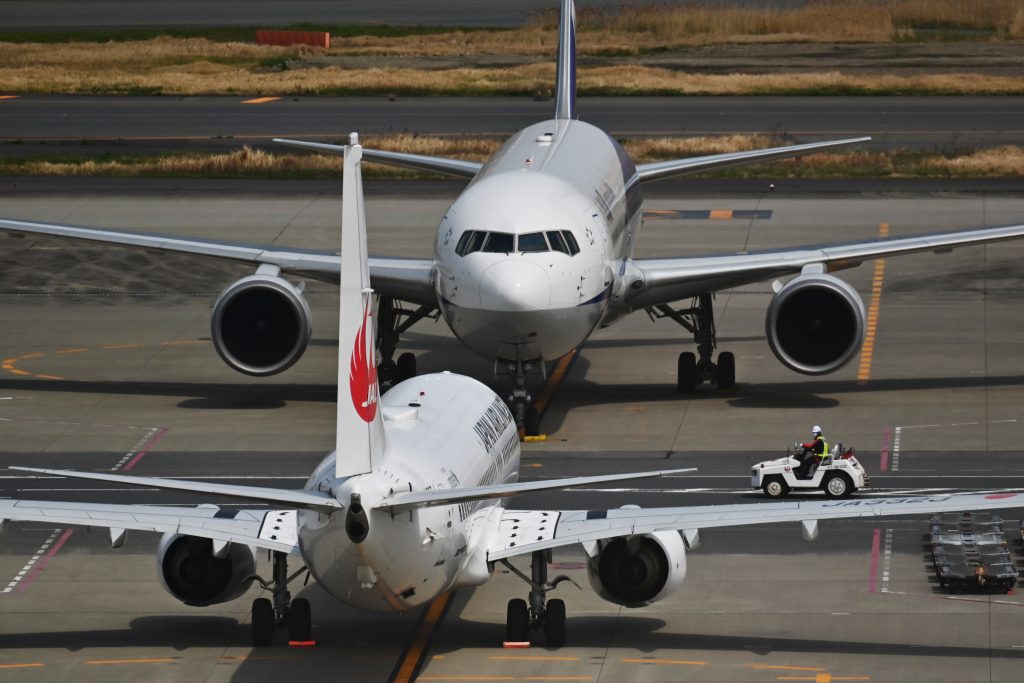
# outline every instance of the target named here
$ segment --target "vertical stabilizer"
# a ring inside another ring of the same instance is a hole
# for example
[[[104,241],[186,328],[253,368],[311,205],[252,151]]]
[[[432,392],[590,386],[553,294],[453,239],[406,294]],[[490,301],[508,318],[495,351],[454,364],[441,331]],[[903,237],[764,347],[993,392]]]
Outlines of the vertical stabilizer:
[[[575,9],[573,0],[562,0],[560,12],[556,82],[555,92],[556,102],[555,119],[577,119],[576,110],[576,40]]]
[[[353,133],[344,155],[341,242],[341,263],[339,317],[339,363],[336,444],[336,474],[340,477],[371,472],[375,461],[380,459],[384,448],[384,428],[378,399],[380,395],[377,373],[374,343],[375,337],[367,256],[365,215],[361,177],[361,161],[362,151],[357,134]]]

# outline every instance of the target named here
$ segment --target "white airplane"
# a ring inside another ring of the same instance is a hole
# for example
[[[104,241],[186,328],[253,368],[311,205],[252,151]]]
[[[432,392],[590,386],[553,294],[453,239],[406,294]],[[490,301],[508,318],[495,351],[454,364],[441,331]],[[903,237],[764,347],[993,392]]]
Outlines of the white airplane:
[[[756,161],[793,156],[870,139],[857,138],[635,165],[617,141],[600,129],[577,119],[574,9],[572,0],[561,0],[555,117],[517,132],[484,164],[412,154],[364,149],[365,159],[473,179],[440,220],[431,259],[370,258],[370,278],[378,297],[378,341],[383,377],[397,382],[416,374],[415,356],[407,352],[394,359],[400,335],[414,323],[438,311],[467,348],[495,362],[495,372],[512,375],[513,391],[509,398],[517,423],[536,433],[538,417],[529,410],[528,376],[583,344],[592,332],[638,310],[677,322],[693,335],[698,351],[678,354],[678,390],[688,393],[705,380],[725,389],[735,384],[735,359],[727,350],[713,359],[717,343],[712,303],[714,291],[795,274],[787,283],[774,282],[775,295],[767,309],[765,328],[771,350],[784,365],[802,374],[825,374],[839,369],[859,353],[866,330],[863,301],[854,288],[831,273],[878,258],[1024,237],[1024,225],[714,256],[638,259],[633,256],[642,224],[641,185],[663,178]],[[212,342],[225,363],[242,372],[263,377],[284,371],[302,356],[311,336],[310,312],[301,290],[281,274],[334,282],[340,266],[337,254],[263,245],[227,243],[0,219],[0,231],[65,237],[138,248],[206,255],[255,265],[257,272],[230,285],[217,300],[212,315]],[[342,146],[310,142],[280,141],[320,151],[342,152]],[[674,303],[693,299],[687,308],[674,308]]]
[[[700,528],[801,521],[806,538],[816,537],[818,519],[1024,507],[1024,493],[985,494],[640,509],[632,506],[611,510],[508,510],[505,499],[518,494],[688,472],[681,469],[517,483],[520,452],[518,433],[510,410],[492,390],[473,379],[447,372],[408,379],[381,396],[377,373],[360,170],[362,151],[354,134],[344,160],[336,449],[320,463],[301,490],[256,487],[16,466],[14,470],[241,499],[283,509],[234,509],[209,505],[178,507],[0,499],[0,523],[10,520],[109,528],[112,547],[123,546],[127,530],[163,533],[157,552],[158,573],[167,591],[187,605],[206,606],[236,599],[256,581],[273,596],[253,600],[251,626],[254,645],[270,645],[276,628],[286,628],[292,641],[311,640],[310,604],[305,598],[291,599],[287,584],[305,572],[288,573],[288,557],[297,555],[311,575],[330,595],[360,609],[401,612],[424,604],[446,591],[483,584],[500,562],[529,584],[529,601],[514,598],[507,605],[506,641],[530,641],[532,630],[542,630],[548,646],[561,647],[566,639],[566,603],[546,597],[563,579],[547,577],[551,549],[580,544],[586,552],[589,582],[603,599],[633,608],[664,599],[682,584],[686,571],[686,549],[697,546]],[[256,576],[256,549],[273,551],[272,580]],[[518,570],[509,559],[530,556],[530,574]]]

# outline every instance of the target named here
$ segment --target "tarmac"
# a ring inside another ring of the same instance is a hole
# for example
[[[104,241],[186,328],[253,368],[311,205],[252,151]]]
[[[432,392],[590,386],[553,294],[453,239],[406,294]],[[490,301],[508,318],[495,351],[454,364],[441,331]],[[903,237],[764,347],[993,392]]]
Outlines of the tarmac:
[[[1018,681],[1024,678],[1024,603],[1018,595],[948,594],[938,588],[922,549],[928,522],[918,517],[823,523],[819,540],[803,542],[798,524],[708,531],[689,558],[688,577],[680,591],[647,608],[629,610],[601,601],[589,588],[582,553],[574,547],[555,552],[553,573],[571,577],[556,593],[568,602],[568,646],[558,649],[502,650],[506,600],[527,595],[524,582],[500,566],[489,583],[404,615],[360,613],[332,600],[313,585],[292,589],[313,602],[315,648],[249,646],[249,605],[257,589],[230,603],[204,608],[184,607],[162,589],[154,567],[155,537],[130,533],[125,548],[111,551],[106,530],[9,522],[0,543],[0,679],[15,681],[266,681],[293,678],[340,681]],[[616,487],[522,497],[513,506],[579,508],[757,502],[762,497],[749,488],[749,465],[778,455],[817,422],[832,441],[854,446],[874,481],[866,496],[1024,488],[1021,441],[1024,434],[1024,244],[1006,243],[870,262],[840,274],[857,288],[877,323],[861,357],[833,375],[809,378],[785,370],[770,353],[762,329],[770,282],[719,293],[715,300],[720,349],[736,353],[738,387],[727,392],[705,387],[689,398],[675,393],[676,355],[693,344],[676,324],[639,313],[595,335],[579,350],[555,389],[541,423],[547,441],[523,444],[523,479],[668,467],[699,467],[695,474]],[[297,487],[334,443],[336,287],[309,282],[315,336],[303,359],[282,375],[261,380],[238,375],[220,362],[209,341],[209,315],[217,293],[248,270],[214,261],[0,236],[0,468],[16,464]],[[649,199],[647,209],[673,213],[646,221],[638,257],[754,250],[1021,222],[1024,197],[1014,193],[854,193],[833,195],[741,192],[708,198],[662,190]],[[0,193],[0,216],[329,249],[338,243],[339,192],[320,184],[285,192],[246,191],[242,183],[226,191],[63,189]],[[430,253],[436,224],[457,189],[418,193],[407,183],[369,184],[370,253],[413,256]],[[199,503],[196,497],[0,471],[0,497],[109,502]],[[420,372],[450,370],[471,375],[505,392],[487,360],[470,356],[442,322],[421,321],[401,345],[417,355]],[[683,218],[700,213],[745,210],[768,218]],[[1008,510],[1007,539],[1014,539],[1021,510]]]

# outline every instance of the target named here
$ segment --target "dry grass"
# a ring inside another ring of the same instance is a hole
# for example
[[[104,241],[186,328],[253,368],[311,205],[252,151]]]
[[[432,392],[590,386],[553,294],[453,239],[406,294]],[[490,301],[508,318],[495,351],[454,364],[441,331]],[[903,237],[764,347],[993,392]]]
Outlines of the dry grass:
[[[274,153],[244,148],[233,153],[204,155],[199,154],[71,160],[53,159],[19,160],[0,160],[0,176],[100,176],[290,178],[340,178],[342,162],[339,156],[295,153]],[[897,150],[833,152],[727,170],[717,174],[733,177],[799,178],[899,177],[1024,177],[1024,148],[1008,146],[955,155],[945,155]],[[722,137],[636,139],[624,142],[626,149],[638,163],[751,149],[780,144],[763,136],[734,135]],[[496,151],[502,141],[495,139],[453,139],[400,135],[365,139],[364,143],[373,148],[483,161]],[[366,163],[366,176],[394,178],[429,177],[423,173]]]

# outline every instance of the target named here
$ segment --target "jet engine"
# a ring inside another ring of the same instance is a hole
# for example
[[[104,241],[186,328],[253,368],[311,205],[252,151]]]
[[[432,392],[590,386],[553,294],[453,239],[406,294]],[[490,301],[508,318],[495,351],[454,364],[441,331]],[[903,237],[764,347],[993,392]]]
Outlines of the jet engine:
[[[847,283],[827,273],[802,274],[791,280],[778,290],[769,305],[766,318],[766,334],[771,351],[787,367],[800,373],[812,375],[826,374],[839,369],[853,358],[861,348],[865,334],[865,311],[860,295]]]
[[[588,579],[596,593],[604,600],[627,607],[642,607],[663,599],[680,587],[686,575],[685,545],[678,531],[660,531],[655,533],[608,539],[598,543],[595,553],[588,558]]]
[[[300,288],[274,274],[257,272],[234,283],[221,294],[214,306],[211,325],[213,344],[221,358],[232,368],[246,374],[258,376],[269,376],[286,370],[302,356],[309,342],[312,330],[310,310]]]
[[[179,600],[190,606],[206,606],[226,602],[238,597],[248,589],[255,573],[255,558],[251,549],[247,545],[229,544],[221,557],[215,556],[211,539],[168,533],[161,538],[157,553],[158,572],[166,590]]]

